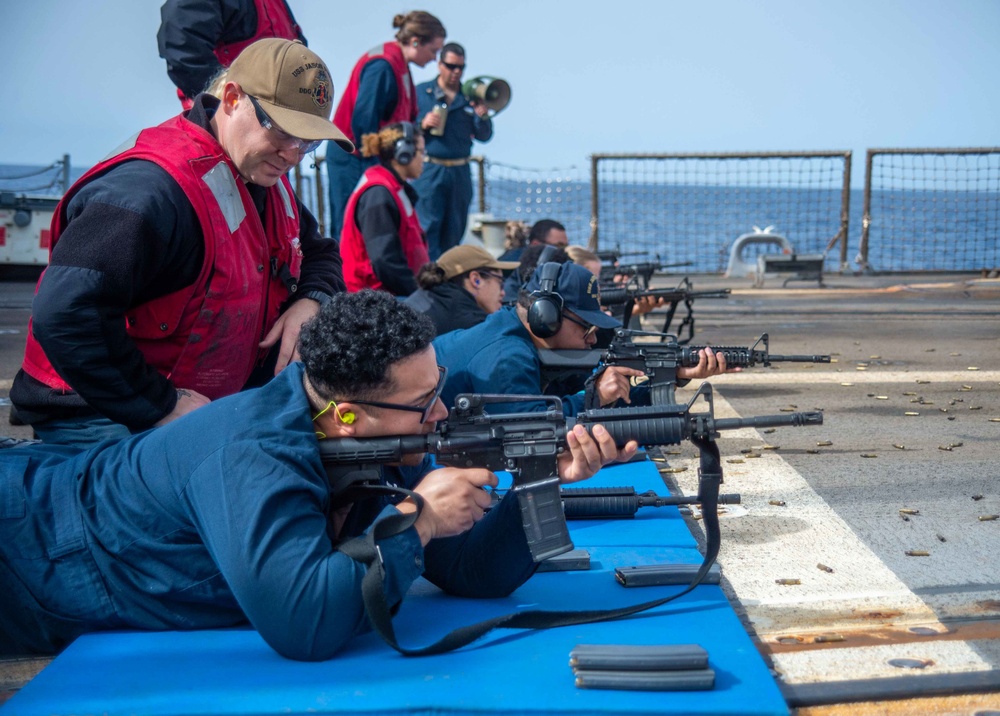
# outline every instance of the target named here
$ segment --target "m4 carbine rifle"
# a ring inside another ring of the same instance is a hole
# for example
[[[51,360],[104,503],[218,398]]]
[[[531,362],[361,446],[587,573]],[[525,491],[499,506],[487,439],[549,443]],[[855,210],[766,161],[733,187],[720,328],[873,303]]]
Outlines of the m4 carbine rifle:
[[[728,299],[731,289],[722,289],[703,291],[695,291],[689,279],[685,276],[676,288],[650,289],[646,287],[641,287],[634,282],[623,284],[614,284],[600,283],[599,290],[601,305],[613,309],[624,306],[624,314],[621,318],[623,324],[627,326],[636,300],[649,297],[663,300],[668,304],[666,317],[661,332],[674,337],[675,342],[685,344],[694,338],[695,322],[693,311],[693,303],[695,299]],[[668,332],[679,307],[683,303],[686,313],[675,335]],[[678,337],[685,333],[686,328],[687,337],[678,341]]]
[[[696,366],[699,361],[699,352],[707,346],[680,345],[672,336],[659,333],[622,329],[615,330],[615,335],[609,348],[590,350],[558,350],[542,349],[538,350],[543,379],[551,380],[573,374],[589,373],[599,366],[623,366],[643,371],[648,378],[651,391],[651,402],[656,405],[675,403],[674,390],[676,386],[678,368]],[[790,362],[831,363],[831,355],[774,355],[769,352],[769,335],[764,333],[750,346],[712,346],[714,353],[724,355],[729,368],[745,368],[760,365],[767,367],[773,363]],[[672,339],[671,342],[634,342],[636,336]]]
[[[639,281],[642,288],[647,288],[654,273],[668,269],[692,265],[690,261],[670,263],[665,263],[661,261],[659,256],[650,257],[646,254],[639,252],[624,254],[613,250],[611,251],[600,251],[596,253],[602,262],[599,279],[602,284],[609,284],[614,282],[617,277],[625,277]],[[647,259],[638,261],[622,260],[626,256],[639,256]]]
[[[562,411],[562,402],[558,397],[473,394],[459,394],[447,420],[438,424],[434,432],[427,434],[353,439],[347,438],[320,440],[321,459],[331,474],[345,466],[382,465],[399,461],[406,454],[433,453],[440,464],[463,468],[474,467],[510,471],[529,548],[535,562],[572,550],[561,499],[557,459],[567,449],[566,436],[576,423],[584,425],[590,432],[595,424],[602,424],[620,449],[633,439],[642,446],[677,444],[689,439],[700,446],[712,443],[720,431],[751,427],[822,425],[822,412],[806,412],[747,418],[715,419],[711,385],[704,383],[688,405],[662,405],[649,407],[587,411],[567,420]],[[490,415],[485,409],[490,403],[509,403],[518,401],[546,401],[549,407],[546,411]],[[722,469],[704,477],[698,497],[689,501],[702,503],[704,489],[715,509]],[[691,408],[700,396],[707,402],[708,412],[695,413]]]

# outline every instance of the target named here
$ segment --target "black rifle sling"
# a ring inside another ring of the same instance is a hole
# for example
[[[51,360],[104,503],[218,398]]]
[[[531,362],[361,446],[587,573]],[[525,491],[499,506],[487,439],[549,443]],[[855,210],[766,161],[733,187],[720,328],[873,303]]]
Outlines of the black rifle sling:
[[[442,654],[467,645],[497,628],[522,629],[542,629],[620,619],[666,604],[692,591],[709,572],[719,552],[721,539],[717,509],[719,489],[722,478],[720,451],[714,440],[693,438],[692,442],[700,448],[700,463],[699,494],[706,533],[706,552],[703,563],[689,586],[675,595],[630,606],[612,609],[551,611],[537,610],[518,612],[496,617],[453,630],[438,641],[423,648],[411,649],[400,646],[393,629],[392,616],[398,608],[390,610],[384,594],[384,565],[378,552],[377,540],[400,533],[416,520],[414,515],[401,515],[402,520],[392,516],[381,520],[374,525],[367,536],[344,543],[339,548],[354,559],[367,565],[367,572],[362,582],[362,596],[371,625],[385,642],[405,656],[422,656]],[[406,527],[399,527],[407,520]]]

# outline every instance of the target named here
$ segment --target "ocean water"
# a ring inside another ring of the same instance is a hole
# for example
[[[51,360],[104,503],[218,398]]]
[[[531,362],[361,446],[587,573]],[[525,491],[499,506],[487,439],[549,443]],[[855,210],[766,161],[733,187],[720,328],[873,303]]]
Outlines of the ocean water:
[[[771,232],[788,238],[797,253],[826,253],[825,271],[838,271],[841,267],[841,241],[826,249],[841,227],[841,190],[811,187],[775,187],[603,182],[599,188],[598,248],[655,257],[664,263],[691,262],[676,273],[716,273],[726,270],[731,245],[740,235],[771,226]],[[873,190],[869,236],[868,266],[875,271],[972,271],[1000,268],[1000,192],[936,189]],[[529,224],[545,217],[565,224],[572,244],[587,245],[591,232],[591,189],[589,181],[522,181],[499,178],[488,180],[486,194],[488,212],[498,219],[523,221]],[[61,166],[0,165],[0,191],[57,196],[61,193]],[[864,268],[858,260],[862,236],[863,192],[857,188],[850,192],[846,261],[848,271]],[[315,213],[315,196],[309,171],[305,171],[302,201]],[[751,246],[742,254],[752,264],[758,254],[778,251],[777,246]],[[72,183],[87,169],[73,166],[69,175]],[[478,196],[473,198],[472,209],[478,207]]]
[[[675,272],[722,272],[727,267],[731,245],[740,235],[771,227],[770,232],[788,238],[796,253],[826,254],[825,271],[841,269],[841,238],[829,245],[841,230],[841,189],[654,184],[601,184],[598,195],[598,248],[659,257],[663,263],[692,262]],[[914,190],[872,191],[867,266],[876,271],[976,271],[986,268],[1000,268],[1000,191]],[[565,224],[572,243],[586,245],[591,233],[591,191],[589,182],[563,182],[557,189],[501,180],[489,181],[486,190],[488,211],[499,219],[515,219],[530,223],[547,217]],[[862,189],[850,191],[845,259],[848,271],[864,268],[858,260],[862,237],[864,198]],[[747,247],[742,256],[753,264],[758,253],[776,253],[780,248],[763,245]]]

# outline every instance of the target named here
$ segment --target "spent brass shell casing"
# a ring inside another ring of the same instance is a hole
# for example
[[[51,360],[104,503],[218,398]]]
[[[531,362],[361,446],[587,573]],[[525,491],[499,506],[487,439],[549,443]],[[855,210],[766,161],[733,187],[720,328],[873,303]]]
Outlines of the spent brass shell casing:
[[[994,521],[1000,519],[1000,515],[993,514],[991,515],[985,515],[979,516],[978,520],[983,522],[990,521]]]
[[[765,444],[766,445],[762,445],[760,449],[765,450],[779,450],[780,446]]]
[[[932,382],[929,380],[919,380],[920,379],[916,380],[917,385],[918,384],[929,384]]]
[[[681,473],[687,471],[688,467],[678,467],[674,468],[660,468],[659,471],[660,473],[671,474]]]
[[[821,450],[812,449],[808,449],[804,451],[808,454],[816,455],[821,454]]]
[[[779,409],[782,412],[794,412],[796,409],[793,407],[783,407]]]
[[[900,514],[911,515],[915,515],[919,514],[919,509],[907,508],[902,508],[899,510]]]
[[[800,585],[801,583],[800,579],[786,578],[776,579],[774,583],[781,585]]]
[[[961,447],[962,447],[964,443],[960,441],[961,442],[950,443],[950,447],[954,448]]]
[[[762,431],[765,434],[771,434],[777,431],[776,430],[775,428],[769,428]]]
[[[982,406],[969,406],[969,410],[972,411],[981,410],[982,408]]]
[[[756,452],[745,453],[744,457],[752,459],[753,458],[761,458],[763,454]]]
[[[815,444],[819,447],[830,446],[834,445],[831,441],[825,440],[827,441],[820,441]]]
[[[888,400],[888,396],[880,395],[876,395],[878,396],[875,396],[877,400]]]
[[[768,504],[770,505],[777,506],[786,506],[786,502],[782,500],[774,499],[773,500],[769,500]]]
[[[944,451],[951,451],[954,449],[950,446],[938,446],[938,449]]]
[[[918,412],[912,411],[908,411],[904,413],[904,416],[918,416],[921,414]]]
[[[900,450],[906,450],[906,448],[904,445],[900,444],[893,444],[893,447]]]
[[[843,382],[839,385],[846,387],[851,387],[855,385],[853,382]]]
[[[862,459],[863,458],[877,458],[878,456],[877,454],[871,453],[865,453],[861,454]]]
[[[866,371],[868,367],[864,366],[856,366],[856,370],[859,371]]]
[[[833,573],[834,569],[824,564],[820,563],[819,563],[815,566],[822,571],[829,573]]]
[[[663,454],[668,455],[681,455],[683,451],[677,450],[667,450],[665,451],[661,451]]]
[[[989,422],[996,423],[1000,423],[1000,417],[996,417],[998,418],[989,418]]]
[[[841,642],[845,641],[845,636],[838,634],[828,634],[826,635],[817,635],[814,639],[814,643],[822,643]]]
[[[906,556],[921,557],[926,557],[930,556],[930,552],[923,550],[908,550],[904,552]]]
[[[730,464],[742,464],[746,462],[743,459],[739,458],[735,458],[731,459],[727,459],[726,462]]]
[[[962,391],[969,391],[973,390],[973,386],[969,385],[962,385],[961,388]]]
[[[880,355],[874,355],[870,356],[871,361],[872,360],[878,360],[882,358],[882,356]]]
[[[972,371],[978,371],[979,369],[979,367],[973,366],[969,366],[967,369],[967,370]]]
[[[903,392],[902,395],[905,396],[917,396],[917,393],[913,392]]]

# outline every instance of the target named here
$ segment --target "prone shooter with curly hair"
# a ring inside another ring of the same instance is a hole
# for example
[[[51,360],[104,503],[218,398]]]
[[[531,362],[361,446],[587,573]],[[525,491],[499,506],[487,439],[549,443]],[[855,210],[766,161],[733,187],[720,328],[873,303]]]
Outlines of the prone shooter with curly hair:
[[[397,503],[382,496],[345,504],[320,459],[319,439],[426,433],[448,414],[439,397],[444,375],[439,371],[429,321],[382,291],[335,295],[300,333],[300,362],[294,362],[266,385],[214,401],[160,428],[83,450],[37,443],[0,450],[0,494],[19,495],[19,509],[0,522],[0,656],[56,653],[80,634],[106,630],[218,629],[248,623],[282,656],[300,660],[328,660],[355,636],[370,629],[360,587],[369,567],[351,557],[344,544],[370,532],[380,520],[419,511],[411,497]],[[422,575],[449,593],[470,597],[501,597],[515,589],[535,571],[514,497],[483,514],[497,476],[485,469],[438,468],[429,457],[417,456],[407,464],[381,467],[380,480],[420,494],[424,504],[411,526],[378,539],[387,607],[395,610],[413,582]],[[595,427],[593,438],[580,428],[566,439],[569,447],[558,466],[564,482],[587,478],[619,454],[607,433]],[[74,552],[64,550],[67,524],[76,532]]]

